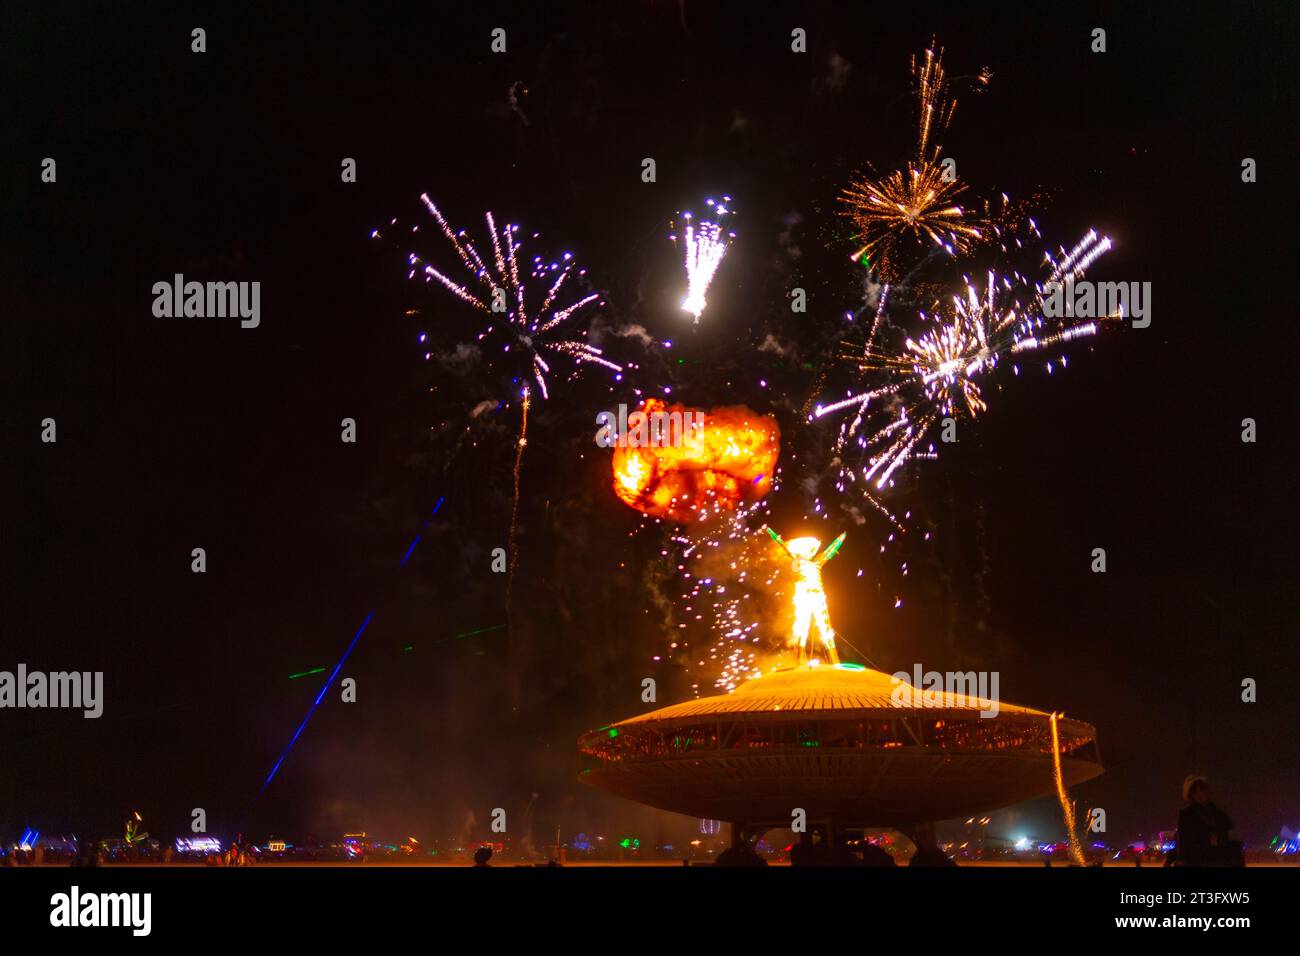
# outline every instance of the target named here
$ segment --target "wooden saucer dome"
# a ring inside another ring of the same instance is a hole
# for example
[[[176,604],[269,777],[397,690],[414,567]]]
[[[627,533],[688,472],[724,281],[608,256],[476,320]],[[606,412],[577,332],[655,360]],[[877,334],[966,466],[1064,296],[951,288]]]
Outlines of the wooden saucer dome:
[[[881,672],[850,664],[793,667],[751,679],[731,693],[674,704],[582,735],[579,740],[580,778],[586,784],[660,809],[698,817],[756,825],[789,826],[793,809],[803,808],[810,819],[834,820],[837,826],[900,827],[978,814],[1053,792],[1055,785],[1051,714],[1007,703],[993,704],[975,696],[917,689]],[[1057,718],[1061,771],[1067,788],[1102,774],[1094,727],[1078,720]]]

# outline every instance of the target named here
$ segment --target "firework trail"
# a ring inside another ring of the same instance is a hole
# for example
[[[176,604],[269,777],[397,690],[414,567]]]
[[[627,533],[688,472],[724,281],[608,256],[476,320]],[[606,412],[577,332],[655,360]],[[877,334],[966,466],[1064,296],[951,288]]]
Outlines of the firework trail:
[[[1063,777],[1060,759],[1061,754],[1058,727],[1058,713],[1052,712],[1050,718],[1054,764],[1054,783],[1067,828],[1071,856],[1077,865],[1086,867],[1086,862],[1076,828],[1074,802],[1068,799]]]
[[[725,195],[722,202],[716,203],[711,199],[707,200],[717,221],[700,221],[697,225],[691,212],[681,213],[682,226],[680,239],[684,248],[684,262],[688,280],[688,291],[681,304],[682,310],[693,315],[696,324],[706,307],[705,294],[731,242],[735,237],[735,232],[724,232],[720,224],[724,217],[732,213],[726,206],[732,199]],[[671,238],[675,243],[679,237],[672,234]]]
[[[527,430],[530,401],[529,389],[525,385],[522,395],[521,419],[513,471],[513,497],[508,539],[508,561],[505,608],[507,627],[507,656],[512,675],[516,667],[516,651],[513,609],[513,588],[518,560],[517,520],[520,497],[520,474],[523,457],[527,442]],[[519,685],[517,680],[512,680],[510,687],[512,708],[517,710],[519,697]]]
[[[529,390],[525,387],[523,391],[520,430],[517,442],[516,454],[513,471],[513,497],[510,529],[508,542],[510,555],[509,572],[507,583],[507,608],[509,605],[514,573],[517,562],[517,543],[516,538],[520,483],[520,472],[524,451],[527,444],[527,435],[528,413],[530,406]]]

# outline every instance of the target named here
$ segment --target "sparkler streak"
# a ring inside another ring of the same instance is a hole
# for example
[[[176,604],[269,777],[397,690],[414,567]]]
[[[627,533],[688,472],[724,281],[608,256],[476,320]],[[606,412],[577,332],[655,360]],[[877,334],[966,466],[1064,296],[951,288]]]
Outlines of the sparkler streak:
[[[683,223],[682,238],[688,282],[688,291],[681,305],[682,310],[692,314],[697,324],[706,306],[705,294],[735,234],[723,232],[720,222],[731,211],[724,205],[732,200],[724,195],[722,203],[716,203],[711,199],[706,202],[712,208],[718,222],[701,221],[697,226],[690,211],[682,214]]]

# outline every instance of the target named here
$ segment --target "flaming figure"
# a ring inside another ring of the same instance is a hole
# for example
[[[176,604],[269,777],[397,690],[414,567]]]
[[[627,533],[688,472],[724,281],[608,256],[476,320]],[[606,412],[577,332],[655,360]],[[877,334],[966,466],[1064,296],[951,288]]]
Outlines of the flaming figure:
[[[831,664],[838,664],[839,660],[835,645],[835,634],[830,621],[821,573],[822,566],[836,554],[847,536],[843,532],[818,556],[820,541],[813,537],[802,537],[786,542],[769,527],[768,533],[792,559],[792,570],[796,577],[794,597],[794,621],[791,642],[799,647],[799,663],[803,664],[809,661],[808,644],[811,630],[815,630]]]
[[[731,211],[724,205],[732,200],[724,195],[722,203],[706,200],[718,221],[702,221],[696,224],[690,212],[681,213],[684,224],[682,239],[685,250],[685,266],[688,278],[688,292],[681,305],[682,310],[692,314],[696,324],[706,306],[705,294],[735,234],[730,232],[724,234],[720,222]],[[672,239],[676,242],[678,237],[674,235]]]
[[[601,299],[595,292],[575,299],[566,305],[560,305],[561,295],[572,276],[584,277],[586,271],[577,269],[571,254],[565,252],[559,261],[548,263],[540,257],[534,257],[529,275],[520,275],[518,225],[497,226],[491,211],[485,216],[492,247],[491,262],[485,261],[463,231],[455,232],[426,193],[420,197],[479,289],[458,282],[411,252],[408,257],[411,278],[423,273],[426,282],[439,281],[448,291],[486,316],[487,328],[477,336],[480,342],[497,330],[507,338],[501,351],[522,353],[528,368],[522,373],[532,377],[543,400],[549,397],[547,374],[552,373],[551,362],[558,356],[566,356],[578,364],[592,363],[621,373],[622,367],[604,358],[600,349],[576,339],[563,338],[563,324]],[[527,280],[536,281],[545,291],[539,303],[530,303],[526,296]]]
[[[923,60],[912,59],[912,67],[919,103],[919,128],[916,154],[905,170],[898,170],[879,180],[864,176],[852,180],[840,198],[862,244],[851,258],[856,262],[865,255],[887,280],[897,280],[901,274],[898,254],[904,244],[917,240],[921,246],[941,247],[954,255],[963,253],[983,238],[982,222],[954,201],[967,188],[939,162],[940,138],[952,118],[957,103],[947,95],[947,82],[941,61],[942,50],[926,49]]]

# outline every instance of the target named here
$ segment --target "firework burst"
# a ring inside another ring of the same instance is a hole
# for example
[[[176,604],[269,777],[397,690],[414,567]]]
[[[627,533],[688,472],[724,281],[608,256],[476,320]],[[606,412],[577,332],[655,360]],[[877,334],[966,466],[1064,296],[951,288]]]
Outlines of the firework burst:
[[[571,365],[571,373],[590,363],[621,374],[622,367],[604,357],[601,350],[584,341],[585,331],[574,338],[573,327],[579,318],[590,317],[594,307],[603,304],[598,293],[569,293],[587,275],[567,252],[552,262],[535,255],[526,271],[521,271],[519,227],[511,224],[498,227],[491,211],[485,217],[492,253],[485,259],[464,230],[454,231],[438,208],[425,193],[420,198],[457,255],[470,280],[460,283],[413,251],[408,256],[411,280],[423,276],[425,283],[437,282],[457,298],[483,315],[486,324],[477,337],[477,342],[499,341],[501,357],[517,357],[514,379],[532,379],[542,400],[550,397],[549,377],[554,373],[553,364],[562,361]],[[538,297],[529,298],[530,286],[543,290]]]
[[[980,380],[996,368],[1001,359],[1049,349],[1098,332],[1098,320],[1078,321],[1069,316],[1046,318],[1044,287],[1080,277],[1093,262],[1111,248],[1111,241],[1090,230],[1072,249],[1044,257],[1050,271],[1042,283],[1031,284],[1016,272],[1004,277],[990,270],[982,288],[967,279],[964,290],[931,314],[919,313],[923,331],[891,341],[887,333],[886,307],[888,290],[883,293],[865,344],[847,349],[843,357],[853,362],[869,387],[838,401],[817,405],[812,418],[853,410],[853,417],[842,424],[835,448],[841,483],[859,481],[880,491],[888,486],[895,470],[910,457],[934,457],[933,445],[917,449],[932,427],[943,418],[975,418],[988,409]],[[845,466],[845,449],[856,444],[865,459],[861,465]],[[1051,374],[1055,363],[1066,364],[1063,357],[1045,359],[1046,370]],[[1117,311],[1101,321],[1121,318]],[[1013,358],[1013,371],[1019,375],[1019,366]]]
[[[941,139],[955,113],[956,101],[948,95],[948,86],[942,63],[942,51],[931,46],[920,58],[913,58],[912,68],[919,104],[919,126],[915,158],[906,167],[881,178],[864,175],[854,178],[841,194],[842,214],[852,222],[859,247],[851,258],[857,262],[865,257],[884,279],[899,279],[901,262],[909,249],[941,248],[951,255],[964,254],[984,239],[993,223],[963,207],[956,200],[967,188],[958,180],[952,166],[940,162]]]
[[[682,310],[691,314],[697,324],[707,304],[705,294],[731,242],[735,237],[735,232],[725,232],[721,223],[726,216],[733,214],[728,206],[732,198],[724,196],[722,202],[707,200],[713,219],[696,222],[691,212],[680,213],[681,237],[675,234],[669,237],[675,242],[680,241],[684,250],[684,262],[688,280],[687,293],[681,304]]]
[[[460,282],[413,251],[407,254],[410,280],[421,276],[428,285],[436,282],[483,317],[484,325],[476,336],[480,354],[488,341],[499,346],[499,352],[488,354],[485,364],[509,377],[520,401],[520,419],[513,464],[513,490],[509,529],[506,604],[510,656],[513,663],[515,651],[512,604],[514,579],[517,568],[521,470],[528,439],[529,411],[534,390],[544,401],[551,396],[551,380],[561,362],[569,366],[567,377],[572,379],[584,365],[600,366],[621,376],[623,367],[605,358],[601,350],[586,341],[581,319],[589,320],[601,302],[599,294],[574,291],[586,276],[568,252],[551,261],[535,255],[528,266],[521,268],[519,227],[510,223],[499,228],[491,211],[484,214],[491,251],[486,258],[463,230],[456,231],[426,193],[420,199],[437,224],[469,277]],[[517,683],[511,692],[517,704]],[[426,341],[428,333],[421,333],[420,342]]]

